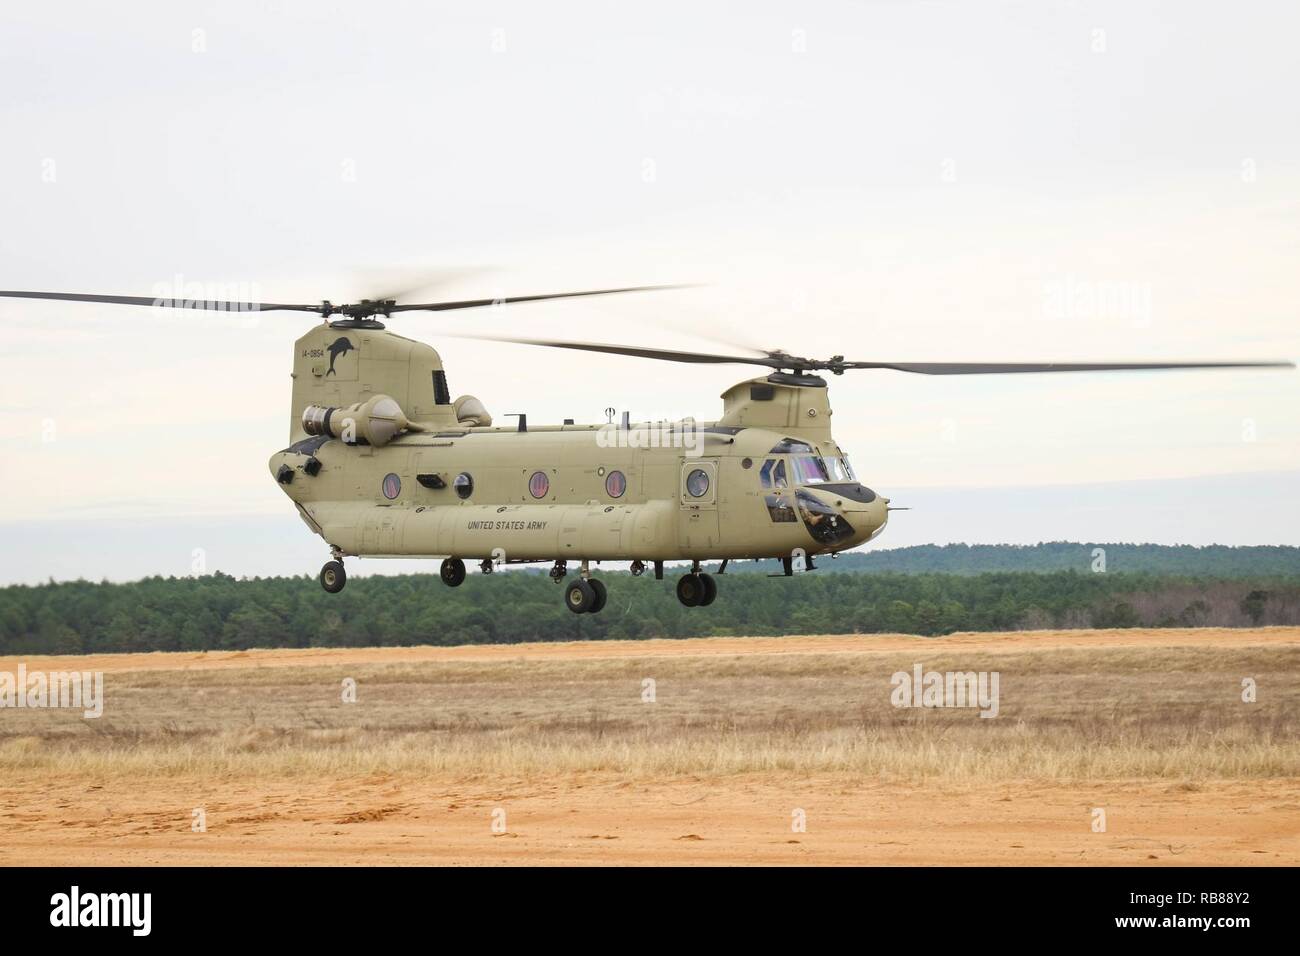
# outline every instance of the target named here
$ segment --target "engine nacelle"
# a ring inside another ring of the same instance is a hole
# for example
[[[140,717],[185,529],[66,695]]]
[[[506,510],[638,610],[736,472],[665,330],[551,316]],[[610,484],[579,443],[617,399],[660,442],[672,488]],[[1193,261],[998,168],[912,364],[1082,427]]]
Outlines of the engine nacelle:
[[[327,435],[337,438],[348,444],[368,444],[376,447],[385,445],[402,432],[423,430],[407,419],[396,400],[386,395],[375,395],[366,401],[342,408],[308,405],[302,413],[302,429],[310,436]]]
[[[454,411],[459,424],[474,427],[480,427],[491,426],[493,419],[481,401],[472,395],[463,395],[456,399],[453,405]]]

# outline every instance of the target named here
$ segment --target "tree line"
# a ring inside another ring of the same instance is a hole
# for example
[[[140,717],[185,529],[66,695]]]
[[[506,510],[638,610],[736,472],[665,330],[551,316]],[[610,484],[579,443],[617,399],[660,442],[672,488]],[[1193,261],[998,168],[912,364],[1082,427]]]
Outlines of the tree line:
[[[561,589],[539,570],[518,570],[471,576],[457,590],[444,587],[435,574],[353,578],[342,593],[328,596],[311,577],[237,579],[221,573],[193,578],[156,577],[121,584],[80,581],[0,588],[0,654],[232,650],[245,648],[488,643],[741,635],[900,632],[935,636],[953,631],[1107,627],[1300,625],[1300,576],[1238,578],[1079,572],[994,572],[971,575],[927,573],[826,573],[820,569],[788,578],[729,571],[718,578],[719,599],[709,608],[683,608],[674,597],[675,573],[660,581],[623,572],[599,572],[609,589],[608,605],[597,615],[574,615],[563,606]]]
[[[1050,572],[1067,570],[1094,571],[1100,566],[1108,573],[1125,574],[1139,572],[1179,575],[1207,575],[1217,577],[1248,577],[1266,575],[1300,575],[1300,548],[1288,546],[1177,546],[1125,543],[1089,543],[1057,541],[1026,545],[994,544],[970,544],[926,545],[855,552],[823,563],[828,570],[839,571],[976,574],[998,571]]]

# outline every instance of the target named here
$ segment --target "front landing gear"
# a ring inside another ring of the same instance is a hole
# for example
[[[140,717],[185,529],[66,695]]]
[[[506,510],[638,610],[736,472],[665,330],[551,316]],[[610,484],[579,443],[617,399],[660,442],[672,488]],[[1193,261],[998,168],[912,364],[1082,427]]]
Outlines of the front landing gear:
[[[580,614],[590,612],[596,601],[596,595],[595,590],[588,581],[580,578],[568,584],[565,590],[565,604],[572,612]]]
[[[607,593],[604,583],[589,576],[588,563],[583,560],[580,577],[565,588],[565,605],[575,613],[598,613],[606,605]],[[557,562],[557,569],[562,566],[562,562]],[[556,578],[554,569],[551,577]]]
[[[588,613],[597,613],[603,609],[607,600],[607,591],[605,586],[602,581],[594,578],[589,578],[587,582],[595,593],[596,599]]]
[[[565,591],[565,602],[567,607],[575,613],[597,613],[605,606],[607,598],[607,592],[603,583],[597,579],[583,579],[579,578],[569,584]]]
[[[319,577],[321,585],[325,591],[332,594],[340,592],[346,584],[346,573],[341,560],[331,560],[322,567]]]
[[[712,575],[702,572],[694,571],[679,578],[676,589],[678,599],[685,607],[702,607],[711,605],[717,597],[717,585]]]

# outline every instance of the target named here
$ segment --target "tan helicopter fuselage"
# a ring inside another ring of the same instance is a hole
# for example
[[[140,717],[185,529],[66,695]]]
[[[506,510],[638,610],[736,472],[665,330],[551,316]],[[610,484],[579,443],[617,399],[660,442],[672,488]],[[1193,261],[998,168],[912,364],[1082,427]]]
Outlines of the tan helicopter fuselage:
[[[447,557],[502,561],[644,561],[767,558],[847,550],[879,534],[887,519],[887,500],[840,474],[809,474],[828,459],[835,469],[848,467],[830,432],[831,411],[825,385],[815,378],[777,375],[740,382],[723,393],[723,414],[717,421],[494,426],[476,402],[452,402],[441,361],[435,349],[381,329],[318,326],[295,343],[290,447],[272,456],[269,468],[308,524],[339,554],[375,557]],[[390,397],[410,424],[378,445],[339,425],[376,395]],[[313,406],[334,416],[323,433],[310,436],[303,428],[303,411]]]

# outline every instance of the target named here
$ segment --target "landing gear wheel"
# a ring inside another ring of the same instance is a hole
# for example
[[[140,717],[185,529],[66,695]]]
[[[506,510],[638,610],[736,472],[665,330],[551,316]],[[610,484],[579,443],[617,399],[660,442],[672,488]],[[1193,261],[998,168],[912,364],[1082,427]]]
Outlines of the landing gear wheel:
[[[699,602],[699,606],[703,607],[711,605],[717,597],[718,590],[716,581],[712,575],[701,572],[698,576],[703,587],[703,596]]]
[[[596,601],[596,594],[595,590],[588,581],[579,578],[568,585],[565,591],[565,604],[573,613],[585,613],[591,611]]]
[[[464,582],[466,575],[466,570],[463,560],[456,558],[447,558],[442,563],[440,570],[440,576],[443,583],[450,587],[458,587]]]
[[[602,581],[591,577],[588,582],[594,593],[595,599],[588,613],[597,613],[602,610],[606,603],[607,599],[607,590]]]
[[[698,574],[690,573],[681,576],[678,581],[676,589],[678,599],[684,606],[691,607],[699,606],[704,597],[705,587]]]
[[[342,562],[335,560],[331,560],[322,567],[319,577],[321,585],[327,593],[338,593],[343,589],[346,583],[346,573]]]

